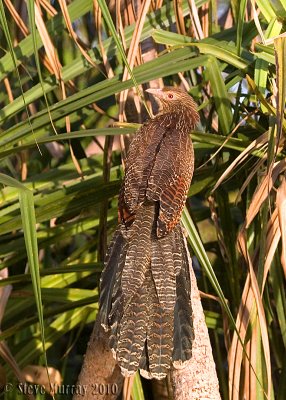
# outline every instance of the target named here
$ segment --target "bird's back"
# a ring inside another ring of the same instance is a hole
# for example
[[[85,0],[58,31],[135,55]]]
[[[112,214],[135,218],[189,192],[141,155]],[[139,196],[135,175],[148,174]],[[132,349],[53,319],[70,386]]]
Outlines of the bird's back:
[[[186,199],[193,173],[194,165],[194,160],[193,147],[189,135],[189,130],[180,128],[180,116],[175,112],[171,113],[161,114],[144,124],[138,131],[129,148],[123,185],[122,184],[119,206],[119,211],[123,221],[126,219],[126,215],[135,214],[140,206],[147,200],[158,202],[159,206],[159,211],[157,227],[157,233],[158,237],[168,234],[176,225],[179,222]]]

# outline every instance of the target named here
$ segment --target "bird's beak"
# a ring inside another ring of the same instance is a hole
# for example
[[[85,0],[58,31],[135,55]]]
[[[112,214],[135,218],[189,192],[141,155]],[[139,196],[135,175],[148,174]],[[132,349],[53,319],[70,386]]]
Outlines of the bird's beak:
[[[144,91],[146,91],[146,92],[151,94],[157,97],[161,97],[162,93],[162,89],[154,89],[150,88]]]

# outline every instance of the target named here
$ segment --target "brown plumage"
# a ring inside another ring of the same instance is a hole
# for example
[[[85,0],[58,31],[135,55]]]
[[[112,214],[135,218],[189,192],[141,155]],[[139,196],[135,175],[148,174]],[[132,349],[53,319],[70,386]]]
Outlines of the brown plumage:
[[[129,376],[139,370],[144,377],[161,379],[166,375],[172,364],[179,368],[190,358],[193,337],[189,271],[185,242],[179,221],[186,199],[194,168],[194,157],[192,143],[189,136],[190,130],[194,128],[199,120],[195,102],[188,94],[177,88],[148,89],[161,103],[162,108],[159,114],[144,124],[137,132],[130,146],[127,157],[125,175],[119,198],[119,210],[120,222],[109,248],[101,281],[100,311],[102,324],[110,333],[110,345],[124,375]]]

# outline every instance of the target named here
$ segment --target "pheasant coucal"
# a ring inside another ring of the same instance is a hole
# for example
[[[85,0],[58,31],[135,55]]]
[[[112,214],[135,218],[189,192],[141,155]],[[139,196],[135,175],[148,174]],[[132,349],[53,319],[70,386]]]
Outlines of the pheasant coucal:
[[[125,175],[119,197],[119,212],[120,222],[109,247],[101,280],[100,311],[101,323],[110,334],[110,346],[124,376],[130,376],[140,369],[141,374],[148,378],[162,379],[168,372],[172,364],[179,369],[191,357],[193,336],[189,268],[186,246],[180,223],[180,218],[186,199],[194,168],[194,156],[192,143],[189,134],[199,121],[196,104],[190,95],[178,88],[166,87],[162,89],[147,89],[161,104],[161,110],[158,115],[144,124],[137,132],[131,143],[127,154]]]

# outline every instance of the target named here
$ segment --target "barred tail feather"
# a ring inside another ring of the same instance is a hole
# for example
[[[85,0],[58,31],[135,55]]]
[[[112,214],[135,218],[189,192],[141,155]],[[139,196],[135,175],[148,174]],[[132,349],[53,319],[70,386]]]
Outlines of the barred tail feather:
[[[150,263],[151,253],[150,255],[151,247],[151,238],[154,221],[155,205],[154,203],[150,203],[143,206],[139,209],[134,222],[128,232],[128,237],[129,243],[126,255],[126,260],[122,275],[122,290],[126,298],[132,298],[137,292],[142,285],[145,278],[145,273]]]
[[[124,376],[129,376],[135,373],[139,368],[141,358],[145,348],[148,313],[148,299],[146,290],[146,286],[143,285],[138,292],[124,308],[122,319],[120,323],[120,331],[118,337],[117,347],[114,349],[116,353],[118,362]]]
[[[159,305],[155,287],[150,268],[146,272],[145,279],[143,284],[136,295],[132,298],[124,308],[122,319],[120,323],[120,332],[118,332],[118,340],[115,345],[114,339],[112,345],[117,357],[118,362],[121,368],[123,375],[130,376],[140,369],[141,374],[147,378],[152,378],[161,379],[165,377],[170,367],[172,361],[173,341],[173,313],[167,312]]]
[[[142,375],[148,378],[163,379],[170,369],[172,364],[179,367],[190,357],[193,337],[192,316],[190,301],[190,286],[189,269],[185,243],[180,225],[167,235],[160,239],[156,238],[156,205],[148,203],[143,205],[141,210],[137,212],[136,219],[128,230],[122,225],[118,228],[112,241],[107,255],[105,268],[101,280],[101,292],[100,303],[101,321],[104,326],[108,326],[110,333],[110,345],[116,357],[122,372],[126,376],[133,375],[139,368]]]
[[[172,317],[172,313],[168,313],[159,303],[155,285],[152,275],[150,267],[146,274],[146,280],[144,281],[144,285],[147,295],[147,314],[146,337],[145,354],[142,355],[142,361],[140,364],[140,374],[147,378],[152,378],[161,379],[165,377],[170,367],[172,354],[172,343],[173,337],[172,332],[173,328]]]
[[[175,368],[180,368],[184,367],[184,363],[192,357],[192,343],[194,339],[193,321],[192,317],[191,294],[191,286],[189,268],[189,262],[187,253],[186,242],[184,238],[180,226],[180,234],[178,238],[177,248],[180,248],[180,252],[182,256],[182,263],[180,272],[176,277],[176,293],[177,295],[174,316],[175,316],[174,323],[174,339],[173,362]]]
[[[126,237],[123,232],[122,225],[119,225],[116,230],[109,246],[105,261],[105,266],[100,279],[100,312],[101,324],[107,330],[110,324],[108,320],[111,309],[115,306],[113,305],[114,299],[120,298],[119,292],[121,291],[121,281],[120,277],[124,268],[128,244]]]
[[[155,284],[155,288],[157,295],[156,301],[159,302],[162,308],[167,311],[172,312],[174,309],[176,298],[176,280],[173,256],[172,249],[172,240],[175,232],[171,232],[168,236],[163,237],[159,239],[155,238],[152,241],[152,250],[151,265],[152,277]]]

